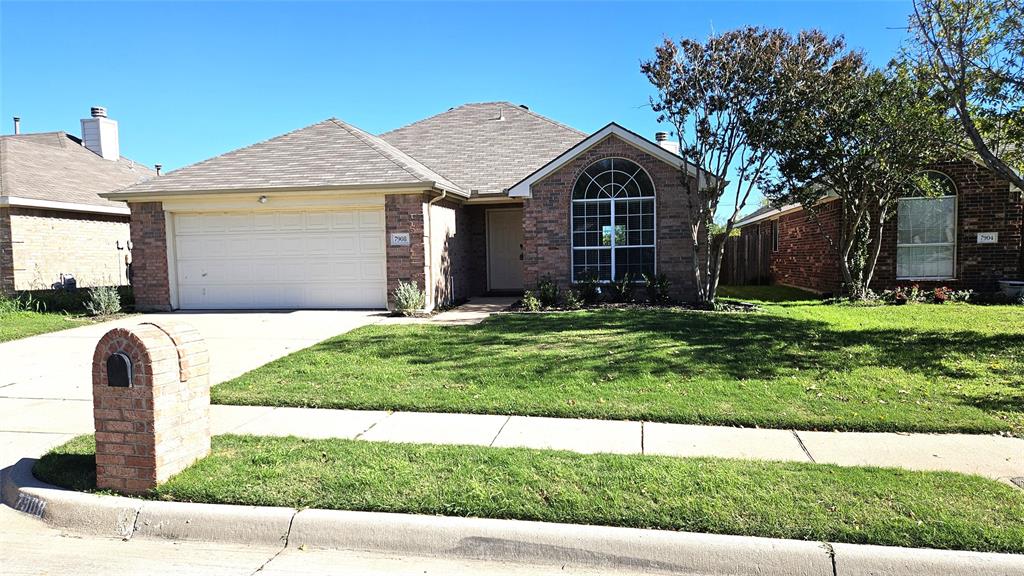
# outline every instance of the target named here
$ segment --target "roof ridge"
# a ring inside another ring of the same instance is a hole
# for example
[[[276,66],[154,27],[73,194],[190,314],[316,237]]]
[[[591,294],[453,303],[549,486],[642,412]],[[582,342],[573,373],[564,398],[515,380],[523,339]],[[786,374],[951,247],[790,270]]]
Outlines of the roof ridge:
[[[590,135],[586,133],[568,125],[557,121],[553,119],[535,112],[530,109],[520,106],[512,105],[527,113],[537,118],[548,122],[559,127],[567,129],[585,137]]]
[[[373,141],[363,137],[364,135],[371,136],[370,132],[362,132],[362,130],[351,125],[343,120],[331,116],[331,122],[333,122],[339,127],[351,134],[363,142],[384,159],[407,172],[413,177],[423,179],[423,176],[409,169],[409,166],[405,166],[399,163],[393,158],[387,155],[381,150],[375,146]]]

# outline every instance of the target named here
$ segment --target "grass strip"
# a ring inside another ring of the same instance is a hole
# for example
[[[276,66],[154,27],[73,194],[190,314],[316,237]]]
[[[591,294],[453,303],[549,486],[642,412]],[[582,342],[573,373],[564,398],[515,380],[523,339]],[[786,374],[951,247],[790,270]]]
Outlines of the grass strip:
[[[885,545],[1024,553],[1024,492],[980,477],[945,472],[916,472],[894,469],[716,459],[583,454],[543,450],[400,444],[342,440],[318,440],[231,435],[214,437],[212,454],[158,487],[150,498],[194,502],[318,508],[515,519]],[[80,490],[95,489],[93,437],[83,435],[50,452],[37,463],[34,473],[44,481]]]

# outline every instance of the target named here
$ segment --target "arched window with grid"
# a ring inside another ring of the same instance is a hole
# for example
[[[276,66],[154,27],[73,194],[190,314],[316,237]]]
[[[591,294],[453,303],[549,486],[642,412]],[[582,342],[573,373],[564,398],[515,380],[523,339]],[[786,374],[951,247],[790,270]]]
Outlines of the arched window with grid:
[[[600,281],[620,280],[628,273],[635,281],[641,281],[644,274],[653,275],[656,271],[655,189],[649,174],[635,162],[621,158],[605,158],[590,165],[582,172],[574,184],[572,196],[572,270],[574,283],[590,278]]]

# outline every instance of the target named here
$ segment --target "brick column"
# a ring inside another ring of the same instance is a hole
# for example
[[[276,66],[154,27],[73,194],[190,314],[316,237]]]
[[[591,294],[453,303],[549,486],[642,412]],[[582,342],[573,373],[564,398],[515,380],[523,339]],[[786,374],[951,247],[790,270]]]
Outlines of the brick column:
[[[15,287],[15,282],[13,264],[13,247],[10,214],[10,208],[0,208],[0,295],[9,295],[14,293]]]
[[[132,254],[133,277],[132,282],[136,309],[142,311],[170,311],[170,299],[165,216],[161,202],[145,202],[128,204],[131,211],[130,233],[133,245]]]
[[[184,323],[142,323],[137,327],[113,329],[102,337],[96,347],[93,360],[93,391],[96,450],[97,487],[128,493],[143,493],[210,453],[208,361],[207,347],[199,332]]]
[[[427,291],[425,274],[426,258],[424,210],[425,194],[411,194],[407,195],[385,195],[386,251],[388,306],[392,307],[392,296],[400,281],[415,282],[421,290]],[[392,246],[390,240],[391,233],[409,233],[410,244],[406,246]]]

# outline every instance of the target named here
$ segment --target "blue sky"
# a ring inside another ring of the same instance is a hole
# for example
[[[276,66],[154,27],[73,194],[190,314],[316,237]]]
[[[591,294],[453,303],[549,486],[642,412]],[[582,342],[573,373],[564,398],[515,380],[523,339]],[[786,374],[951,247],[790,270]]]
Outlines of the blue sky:
[[[63,130],[76,134],[91,105],[103,105],[120,124],[122,154],[149,165],[160,162],[168,171],[335,115],[376,134],[468,102],[510,100],[589,133],[612,120],[649,137],[660,128],[648,104],[652,89],[638,68],[665,36],[703,38],[713,29],[720,31],[749,24],[797,30],[814,27],[845,36],[851,46],[863,49],[874,63],[884,66],[902,41],[910,1],[843,2],[839,1],[738,2],[396,3],[318,2],[88,3],[0,2],[0,133],[11,133],[11,116],[20,115],[24,132]]]

